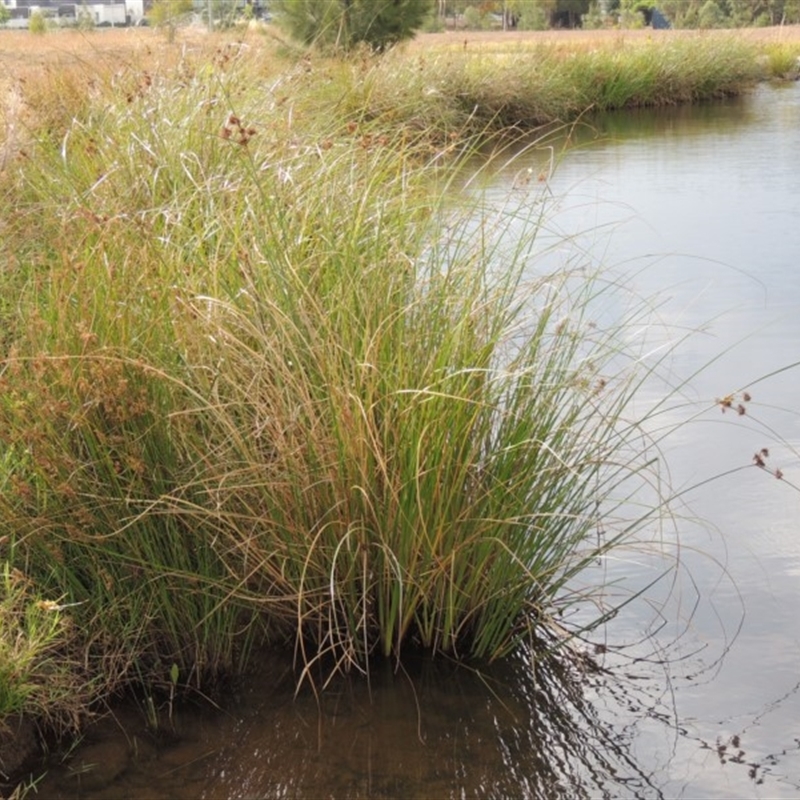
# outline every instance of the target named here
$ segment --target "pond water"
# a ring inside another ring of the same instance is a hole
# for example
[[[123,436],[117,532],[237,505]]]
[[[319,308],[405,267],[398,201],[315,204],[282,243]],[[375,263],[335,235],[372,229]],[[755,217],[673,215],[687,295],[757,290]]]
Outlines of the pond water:
[[[653,345],[678,343],[642,399],[658,397],[666,385],[683,387],[658,418],[658,425],[677,427],[661,444],[673,487],[685,490],[664,536],[663,555],[632,550],[596,567],[628,591],[648,584],[676,558],[680,567],[625,608],[608,624],[593,655],[601,669],[578,663],[571,675],[541,674],[523,652],[502,667],[480,672],[409,659],[400,670],[390,663],[369,678],[343,679],[319,698],[306,690],[295,699],[289,665],[265,654],[253,676],[216,711],[205,704],[175,708],[158,701],[159,733],[148,730],[140,709],[122,706],[68,756],[52,761],[37,793],[46,798],[139,798],[551,797],[790,798],[800,794],[800,384],[800,371],[782,368],[800,359],[800,83],[782,87],[765,86],[744,98],[699,107],[609,115],[573,131],[571,148],[544,182],[535,179],[548,170],[542,150],[529,148],[482,179],[481,191],[499,207],[523,206],[541,191],[554,197],[538,267],[584,262],[616,278],[626,298],[610,302],[606,314],[620,313],[630,297],[657,298],[657,327],[629,331]],[[714,403],[732,391],[747,408],[743,416]],[[751,459],[765,446],[770,452],[763,471]]]

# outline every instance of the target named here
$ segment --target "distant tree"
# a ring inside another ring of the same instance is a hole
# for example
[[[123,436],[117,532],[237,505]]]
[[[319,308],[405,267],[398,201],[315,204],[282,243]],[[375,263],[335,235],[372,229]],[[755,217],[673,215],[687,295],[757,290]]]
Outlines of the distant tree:
[[[787,4],[791,8],[791,3],[786,0],[766,0],[764,12],[769,18],[769,24],[776,25],[787,22],[786,15],[786,8]]]
[[[37,9],[29,17],[29,32],[36,35],[41,35],[47,32],[48,25],[45,16],[41,11]]]
[[[586,29],[598,29],[604,26],[604,16],[597,0],[591,0],[589,8],[587,12],[582,18],[582,27]]]
[[[192,13],[193,9],[193,5],[192,0],[155,0],[147,15],[150,22],[155,26],[166,30],[169,41],[172,42],[175,37],[176,26],[181,19]]]
[[[631,15],[639,15],[639,25],[649,25],[651,22],[653,11],[657,4],[656,0],[621,0],[619,7],[621,16],[631,17]],[[629,27],[635,27],[633,24]]]
[[[550,15],[550,25],[557,27],[575,28],[580,27],[582,15],[586,14],[589,10],[590,0],[556,0],[555,8]]]
[[[785,0],[783,10],[783,21],[787,24],[800,24],[800,0]]]
[[[503,30],[515,29],[521,15],[521,4],[520,0],[496,0],[493,10],[501,16]]]
[[[477,30],[488,29],[490,22],[487,14],[483,12],[480,7],[471,5],[465,8],[462,16],[464,27],[469,30]]]
[[[778,24],[782,22],[789,22],[792,16],[793,6],[797,8],[796,0],[718,0],[723,9],[727,11],[732,25],[739,26],[748,26],[756,24]]]
[[[89,31],[95,29],[95,20],[90,10],[86,6],[84,2],[77,12],[77,27],[83,31]]]
[[[726,0],[727,11],[733,26],[739,27],[748,26],[752,24],[754,17],[754,12],[758,13],[758,8],[762,5],[761,0]]]
[[[531,3],[520,0],[520,12],[517,27],[523,30],[543,30],[549,27],[552,16],[556,8],[556,0],[541,0],[541,2]]]
[[[698,22],[699,10],[703,0],[660,0],[658,7],[675,28],[687,28],[696,27]]]
[[[6,25],[9,20],[11,16],[10,12],[4,3],[0,2],[0,27]]]
[[[700,9],[698,17],[698,27],[703,28],[715,28],[724,27],[727,17],[724,11],[716,0],[707,0]]]
[[[203,17],[210,28],[230,28],[235,24],[240,13],[240,5],[239,0],[202,0],[203,8]]]
[[[711,0],[656,0],[655,5],[675,27],[681,28],[730,26],[737,27],[800,23],[800,0]],[[624,4],[633,0],[620,0]]]
[[[277,0],[273,0],[271,7],[275,16],[275,21],[288,32],[290,36],[296,40],[305,44],[311,44],[315,42],[327,43],[336,37],[339,27],[339,17],[342,13],[338,3],[333,0]]]
[[[441,21],[442,27],[455,27],[458,15],[461,14],[468,3],[468,0],[435,0],[436,15]]]
[[[276,19],[289,33],[292,37],[306,44],[315,44],[347,50],[362,42],[378,50],[382,50],[399,41],[413,37],[433,8],[433,0],[273,0],[269,7],[276,13]]]

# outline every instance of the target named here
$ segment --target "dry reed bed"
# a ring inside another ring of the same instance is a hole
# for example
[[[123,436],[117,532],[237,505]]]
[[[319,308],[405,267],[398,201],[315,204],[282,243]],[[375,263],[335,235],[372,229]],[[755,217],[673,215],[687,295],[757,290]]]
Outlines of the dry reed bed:
[[[641,44],[653,42],[666,42],[684,39],[702,41],[708,38],[737,36],[760,46],[779,43],[800,44],[800,25],[789,26],[711,30],[656,30],[648,29],[626,30],[613,29],[591,30],[509,31],[480,32],[470,31],[450,31],[432,34],[420,34],[407,47],[425,49],[440,47],[455,47],[480,48],[494,49],[506,46],[518,47],[523,46],[552,45],[588,49],[611,46],[618,47],[628,44]]]
[[[91,66],[98,60],[119,66],[133,62],[141,68],[156,69],[161,65],[172,63],[185,46],[209,54],[232,39],[229,34],[210,34],[201,27],[179,30],[176,43],[169,43],[166,36],[157,30],[145,28],[114,29],[90,32],[67,30],[54,32],[44,36],[33,36],[21,31],[0,31],[0,86],[50,66],[62,69],[71,65]],[[450,32],[420,35],[402,47],[410,52],[446,49],[480,49],[493,50],[547,45],[578,49],[591,49],[687,39],[700,41],[732,35],[760,46],[779,44],[800,45],[800,24],[791,26],[710,31],[675,30],[665,31],[643,30],[608,30],[594,31],[572,30],[516,32]],[[263,37],[250,31],[237,34],[237,38],[245,38],[257,58],[274,49],[275,35]]]

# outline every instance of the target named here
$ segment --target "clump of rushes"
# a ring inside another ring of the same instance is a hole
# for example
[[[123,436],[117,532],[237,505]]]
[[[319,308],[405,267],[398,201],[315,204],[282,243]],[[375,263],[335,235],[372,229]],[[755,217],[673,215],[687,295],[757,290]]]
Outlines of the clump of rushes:
[[[328,655],[334,668],[365,667],[372,653],[399,655],[408,642],[463,656],[501,658],[524,636],[545,638],[570,595],[563,589],[584,565],[633,532],[652,508],[598,535],[598,514],[611,515],[649,464],[649,450],[626,412],[634,385],[621,364],[617,335],[592,327],[593,282],[567,275],[526,275],[537,224],[497,226],[476,207],[455,212],[433,169],[470,131],[543,119],[539,84],[527,95],[520,79],[506,84],[494,64],[453,65],[445,71],[411,59],[395,78],[409,90],[392,108],[389,62],[300,62],[274,74],[236,45],[205,61],[186,56],[172,71],[138,71],[130,65],[81,98],[74,115],[31,112],[49,125],[29,130],[26,145],[0,179],[5,268],[0,277],[0,554],[43,594],[69,606],[90,670],[114,686],[134,674],[169,688],[172,673],[197,686],[241,668],[254,641],[294,642],[304,666]],[[540,52],[531,57],[530,79],[569,67],[569,111],[586,108],[589,71],[561,55],[547,67]],[[710,95],[739,85],[746,71],[726,49],[733,76],[703,89]],[[489,84],[518,94],[490,103]],[[706,96],[696,87],[680,97]]]
[[[87,708],[98,696],[98,692],[108,688],[104,681],[88,674],[77,646],[78,638],[70,608],[39,595],[30,578],[5,562],[0,575],[0,734],[4,733],[6,721],[24,716],[37,719],[55,729],[75,729],[85,717]]]
[[[786,80],[796,80],[800,75],[800,45],[793,43],[772,43],[766,47],[764,58],[767,73],[770,78]]]

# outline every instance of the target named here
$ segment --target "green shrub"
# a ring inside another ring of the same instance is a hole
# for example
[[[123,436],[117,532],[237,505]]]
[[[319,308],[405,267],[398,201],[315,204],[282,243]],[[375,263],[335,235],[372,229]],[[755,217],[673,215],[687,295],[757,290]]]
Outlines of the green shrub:
[[[29,18],[29,32],[36,35],[41,35],[47,32],[48,24],[46,16],[38,9],[32,13]]]
[[[785,79],[795,79],[800,71],[800,47],[796,45],[781,43],[771,44],[767,49],[765,55],[766,59],[767,71],[770,77]]]
[[[280,24],[298,41],[308,45],[312,44],[344,50],[350,50],[362,43],[376,50],[383,50],[391,45],[412,37],[416,31],[421,28],[432,9],[431,0],[277,0],[272,4]]]
[[[83,31],[90,31],[95,29],[96,25],[94,17],[89,9],[83,4],[77,11],[77,27]]]

